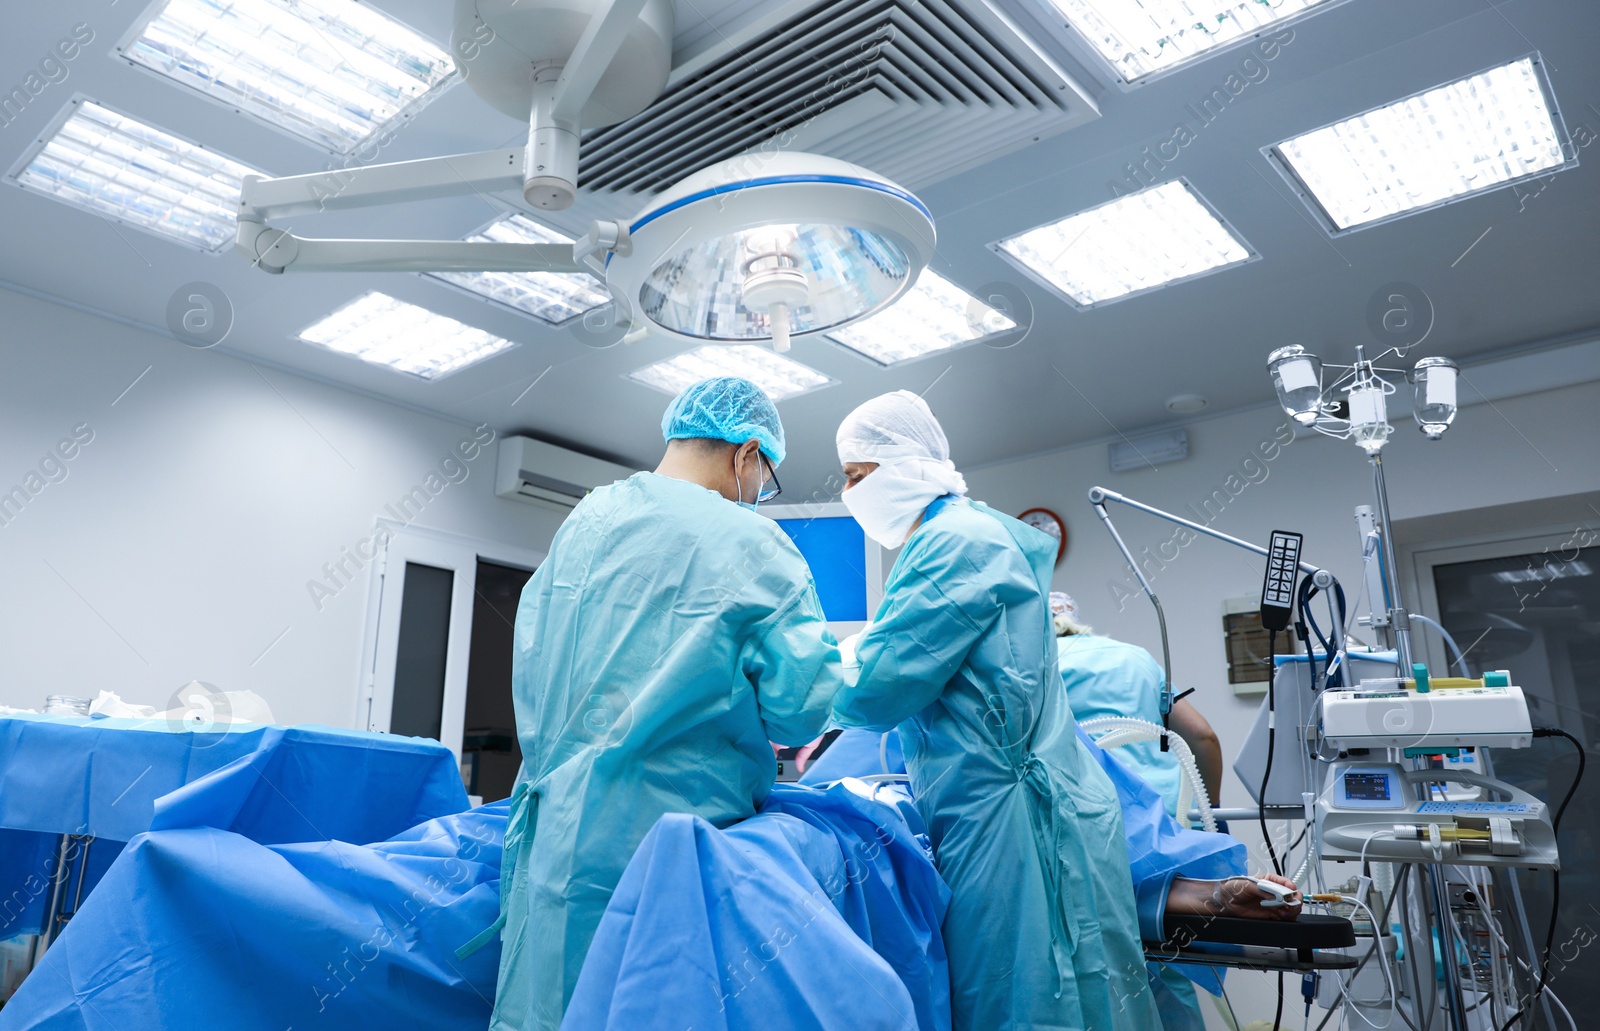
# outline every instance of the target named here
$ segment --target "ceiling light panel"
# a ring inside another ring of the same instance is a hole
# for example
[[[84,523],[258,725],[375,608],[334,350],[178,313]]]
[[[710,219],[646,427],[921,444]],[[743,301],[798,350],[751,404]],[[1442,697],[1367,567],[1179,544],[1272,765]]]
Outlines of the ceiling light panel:
[[[1279,0],[1271,4],[1257,0],[1048,0],[1072,29],[1087,40],[1124,83],[1136,83],[1193,61],[1229,44],[1249,38],[1307,12],[1339,0]]]
[[[593,278],[585,274],[561,274],[541,272],[504,273],[500,272],[466,273],[429,273],[437,278],[552,324],[559,324],[610,302],[610,298]],[[472,242],[571,244],[572,240],[519,214],[514,214],[467,238]]]
[[[455,66],[447,51],[376,10],[353,0],[166,0],[140,20],[117,48],[127,60],[337,154],[349,153],[397,119],[408,118],[455,80]]]
[[[1256,259],[1254,252],[1182,179],[1159,184],[990,245],[1040,282],[1083,308],[1119,300]]]
[[[884,366],[891,365],[1016,329],[1017,322],[932,271],[924,269],[913,288],[883,312],[828,335],[831,339]]]
[[[243,176],[262,173],[157,128],[81,98],[73,101],[54,132],[25,156],[10,176],[15,183],[104,217],[143,229],[205,251],[217,252],[233,243]]]
[[[1562,153],[1565,135],[1546,83],[1541,61],[1530,56],[1426,91],[1280,143],[1265,151],[1334,234],[1386,221],[1577,164]]]
[[[387,366],[427,380],[437,379],[513,347],[514,343],[434,312],[375,291],[366,294],[304,330],[299,339],[376,364]]]
[[[644,367],[629,374],[628,378],[674,396],[688,386],[704,379],[721,376],[740,376],[756,384],[775,402],[821,388],[835,382],[825,374],[759,345],[713,345],[700,347]]]

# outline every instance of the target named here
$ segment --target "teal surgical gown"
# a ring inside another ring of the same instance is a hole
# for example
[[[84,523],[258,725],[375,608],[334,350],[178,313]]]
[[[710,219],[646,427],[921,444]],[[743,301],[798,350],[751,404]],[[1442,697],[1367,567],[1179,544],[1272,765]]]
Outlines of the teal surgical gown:
[[[803,558],[776,524],[694,483],[641,472],[589,494],[563,523],[544,562],[523,590],[515,626],[512,689],[527,778],[514,794],[505,847],[503,947],[492,1029],[553,1031],[559,1026],[596,928],[624,869],[643,838],[664,813],[690,813],[722,828],[753,815],[775,783],[776,763],[768,740],[796,746],[819,735],[840,682],[839,657]]]
[[[1161,726],[1160,695],[1164,672],[1149,653],[1142,648],[1102,636],[1074,635],[1058,639],[1059,668],[1074,716],[1080,723],[1107,716],[1133,717]],[[1144,741],[1121,746],[1116,751],[1117,757],[1147,781],[1163,797],[1169,815],[1175,815],[1182,771],[1172,752],[1162,752],[1157,741]]]
[[[1128,716],[1161,725],[1160,693],[1165,674],[1149,652],[1135,645],[1100,636],[1080,634],[1058,638],[1059,668],[1075,718],[1080,722],[1108,716]],[[1161,1015],[1163,1031],[1203,1031],[1204,1023],[1194,985],[1179,968],[1167,963],[1150,962],[1151,986]],[[1115,751],[1116,756],[1160,795],[1168,815],[1175,816],[1182,773],[1174,753],[1161,751],[1157,741],[1143,741],[1120,746]]]
[[[1046,535],[982,505],[947,496],[931,505],[894,565],[876,619],[858,640],[859,679],[835,698],[834,718],[841,726],[883,729],[898,725],[915,802],[928,829],[939,871],[953,893],[942,929],[951,968],[953,1031],[1051,1031],[1159,1028],[1160,1023],[1147,983],[1117,790],[1077,738],[1073,715],[1059,684],[1047,597],[1056,544]]]

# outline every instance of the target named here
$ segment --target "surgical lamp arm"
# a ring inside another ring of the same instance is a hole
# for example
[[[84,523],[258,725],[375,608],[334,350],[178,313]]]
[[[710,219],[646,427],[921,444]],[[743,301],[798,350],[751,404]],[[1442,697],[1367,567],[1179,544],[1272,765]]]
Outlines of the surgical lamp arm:
[[[574,257],[574,245],[473,242],[457,240],[327,240],[306,238],[266,226],[266,219],[380,204],[397,200],[415,200],[518,188],[522,181],[522,151],[499,150],[273,179],[247,176],[243,184],[235,248],[267,272],[302,271],[397,271],[402,272],[481,271],[577,273],[585,270]]]
[[[1096,486],[1089,491],[1090,502],[1101,511],[1102,518],[1110,525],[1109,517],[1105,513],[1103,502],[1109,500],[1118,502],[1266,557],[1270,554],[1268,548],[1220,532],[1201,524],[1145,504],[1104,488]],[[1335,581],[1333,575],[1327,571],[1307,562],[1302,561],[1297,564],[1302,571],[1313,577],[1313,581],[1319,589],[1329,589]],[[1128,550],[1123,547],[1125,556]]]
[[[573,259],[573,245],[421,240],[312,239],[257,225],[251,232],[241,222],[238,247],[268,273],[347,271],[392,272],[532,272],[577,273],[587,271]]]
[[[260,222],[275,218],[376,205],[396,201],[411,201],[472,194],[521,190],[523,149],[503,149],[370,165],[276,178],[248,175],[244,178],[239,211],[240,220]]]
[[[1160,701],[1163,728],[1167,729],[1172,705],[1172,687],[1169,643],[1163,608],[1143,572],[1117,531],[1104,505],[1105,497],[1110,496],[1118,500],[1127,500],[1095,486],[1089,493],[1090,500],[1117,546],[1127,560],[1141,586],[1154,605],[1159,623],[1163,656],[1163,680]]]
[[[1162,693],[1163,725],[1167,723],[1171,707],[1171,668],[1169,644],[1164,612],[1157,596],[1136,560],[1116,529],[1105,506],[1105,501],[1115,501],[1266,557],[1270,554],[1267,548],[1214,530],[1204,525],[1140,502],[1096,485],[1088,493],[1089,499],[1156,610],[1161,633],[1165,682]],[[1298,564],[1319,589],[1330,589],[1336,582],[1333,573],[1303,561]],[[1342,655],[1344,643],[1341,636],[1338,646]]]
[[[266,271],[543,272],[576,273],[603,267],[603,263],[590,259],[595,251],[627,245],[627,227],[618,224],[590,234],[576,248],[563,244],[519,244],[418,240],[318,240],[267,227],[270,219],[406,201],[517,190],[527,196],[530,181],[548,171],[560,177],[574,178],[580,116],[643,9],[645,0],[612,0],[601,16],[591,18],[558,79],[550,88],[536,88],[529,146],[364,166],[281,178],[245,177],[241,194],[235,248]],[[554,154],[545,152],[555,131]]]

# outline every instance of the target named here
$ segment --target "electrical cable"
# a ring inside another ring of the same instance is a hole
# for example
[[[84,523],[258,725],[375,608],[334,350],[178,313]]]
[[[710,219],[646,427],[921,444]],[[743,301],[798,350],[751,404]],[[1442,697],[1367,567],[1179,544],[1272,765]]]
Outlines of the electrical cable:
[[[1382,934],[1383,926],[1366,902],[1356,897],[1335,893],[1326,893],[1306,897],[1307,902],[1327,903],[1337,901],[1351,904],[1365,911],[1373,929],[1372,946],[1366,958],[1370,958],[1373,952],[1380,952],[1379,963],[1389,990],[1388,998],[1391,1008],[1389,1019],[1382,1025],[1377,1025],[1363,1015],[1363,1020],[1376,1031],[1384,1031],[1392,1025],[1394,1014],[1401,1012],[1395,979],[1391,971]],[[1347,1005],[1375,1006],[1381,1004],[1382,999],[1367,1001],[1350,999],[1345,982],[1342,978],[1339,982],[1340,993]],[[1385,920],[1389,907],[1385,906]]]
[[[1431,1028],[1438,1009],[1438,992],[1435,986],[1436,978],[1430,978],[1427,989],[1428,993],[1428,1009],[1426,1017],[1421,1019],[1422,1027]],[[1414,946],[1415,938],[1413,930],[1411,901],[1408,897],[1400,912],[1404,940]],[[1418,968],[1417,949],[1410,946],[1407,950],[1408,962],[1416,989],[1419,994],[1423,991],[1423,982]],[[1410,873],[1413,864],[1404,864],[1402,876]],[[1420,997],[1416,1000],[1420,1009],[1422,1001]]]
[[[1308,662],[1314,660],[1316,650],[1311,643],[1311,635],[1315,636],[1317,644],[1321,646],[1324,656],[1322,688],[1332,686],[1329,680],[1331,675],[1335,649],[1322,633],[1308,604],[1319,590],[1309,577],[1301,581],[1297,597],[1300,619],[1295,624],[1297,632],[1307,646]],[[1342,603],[1342,588],[1335,582],[1334,589],[1338,591]],[[1313,676],[1313,690],[1318,689],[1316,683],[1317,678]],[[1338,630],[1342,630],[1342,625],[1336,625]]]
[[[1552,872],[1552,895],[1550,916],[1537,987],[1527,1003],[1516,1011],[1501,1027],[1499,1031],[1507,1031],[1523,1017],[1539,1000],[1544,993],[1548,982],[1550,961],[1559,913],[1560,885],[1560,870],[1555,868]],[[1586,772],[1586,750],[1580,741],[1568,732],[1555,728],[1534,728],[1533,737],[1547,737],[1558,736],[1566,739],[1576,748],[1579,762],[1577,773],[1552,821],[1552,833],[1558,836],[1560,821]]]
[[[1330,642],[1329,675],[1326,687],[1342,687],[1348,679],[1346,673],[1346,640],[1345,631],[1348,621],[1343,588],[1336,581],[1328,593],[1327,602],[1334,635]],[[1336,668],[1337,676],[1333,672]]]
[[[1498,941],[1505,951],[1505,958],[1513,960],[1531,976],[1536,976],[1536,972],[1521,958],[1511,954],[1513,950],[1500,927],[1492,920],[1490,912],[1484,900],[1484,893],[1480,891],[1477,894],[1477,905],[1493,938]],[[1544,995],[1560,1009],[1574,1031],[1578,1031],[1576,1023],[1570,1012],[1553,990],[1546,989]]]
[[[1267,699],[1268,707],[1267,738],[1267,753],[1258,798],[1258,822],[1274,872],[1281,875],[1283,870],[1273,845],[1266,821],[1267,791],[1274,759],[1275,739],[1275,683],[1276,675],[1275,654],[1276,630],[1269,629],[1268,661],[1272,667],[1269,671]],[[1282,992],[1280,983],[1280,1005]]]
[[[1277,975],[1277,1003],[1276,1010],[1272,1026],[1275,1029],[1281,1028],[1281,1020],[1285,1002],[1284,981],[1283,971],[1279,971]]]
[[[1385,905],[1382,916],[1383,926],[1388,926],[1389,915],[1396,901],[1402,897],[1405,886],[1409,879],[1412,864],[1404,864],[1393,891]],[[1328,1022],[1344,1003],[1344,997],[1341,992],[1341,997],[1324,1017],[1314,1031],[1322,1031]],[[1370,950],[1348,974],[1351,979],[1357,976],[1374,954],[1374,950]],[[1417,1027],[1397,1004],[1396,1009],[1412,1031],[1418,1031]],[[1414,950],[1408,950],[1408,954],[1414,959]],[[1378,929],[1374,926],[1375,935]],[[1337,973],[1329,975],[1337,977]],[[1415,973],[1413,968],[1413,976],[1415,980]]]

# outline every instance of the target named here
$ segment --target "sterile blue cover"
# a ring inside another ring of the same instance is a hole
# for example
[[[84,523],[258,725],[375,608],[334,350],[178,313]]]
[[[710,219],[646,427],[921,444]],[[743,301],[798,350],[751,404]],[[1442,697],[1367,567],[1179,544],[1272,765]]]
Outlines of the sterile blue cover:
[[[368,846],[329,842],[264,846],[237,834],[206,828],[159,831],[136,837],[0,1015],[0,1028],[100,1031],[139,1029],[261,1031],[316,1028],[447,1028],[480,1031],[486,1025],[495,982],[497,949],[458,962],[452,951],[497,913],[500,846],[506,807],[499,805],[429,821],[388,841]]]
[[[454,759],[437,741],[313,726],[231,725],[198,732],[164,720],[92,719],[14,715],[0,719],[0,828],[51,833],[83,833],[122,842],[151,827],[210,826],[232,830],[266,843],[332,839],[376,842],[429,817],[463,810],[467,803]],[[193,784],[210,777],[203,788]]]
[[[263,844],[337,839],[360,843],[383,840],[429,818],[464,810],[467,803],[454,756],[437,741],[313,726],[221,725],[201,730],[178,721],[19,716],[0,718],[0,900],[0,939],[38,931],[43,919],[59,834],[93,835],[84,890],[91,890],[126,842],[144,830],[204,826],[230,830]]]
[[[1244,845],[1226,834],[1194,831],[1180,825],[1167,814],[1163,800],[1156,790],[1112,755],[1101,749],[1079,729],[1078,736],[1117,789],[1138,908],[1141,938],[1160,941],[1166,896],[1175,875],[1198,879],[1223,878],[1246,873],[1249,853]],[[880,758],[880,733],[846,729],[809,768],[801,779],[803,784],[819,786],[830,779],[867,776],[884,772]],[[1173,963],[1173,967],[1214,994],[1220,993],[1220,983],[1212,968]],[[904,773],[897,731],[888,731],[889,773]]]
[[[596,933],[562,1025],[563,1031],[625,1031],[672,1026],[711,1031],[766,1027],[780,1014],[785,1029],[853,1028],[861,1031],[950,1028],[949,980],[940,927],[949,893],[897,812],[836,785],[825,790],[777,786],[760,815],[724,831],[689,815],[668,815],[656,823],[626,870]]]
[[[0,1017],[0,1030],[109,1031],[159,1027],[167,1031],[429,1028],[479,1031],[487,1025],[496,986],[499,944],[458,961],[454,950],[496,919],[506,806],[502,803],[429,821],[384,842],[364,846],[332,842],[266,845],[212,827],[160,830],[136,837]],[[674,1028],[759,1027],[781,1014],[786,1026],[949,1029],[948,973],[938,930],[948,892],[895,810],[837,789],[778,788],[760,814],[723,833],[690,816],[665,818],[630,865],[584,969],[567,1028],[645,1028],[668,1016]],[[774,920],[788,917],[793,947],[777,948]],[[623,1004],[647,1006],[646,1018],[630,1018]],[[838,1016],[804,1024],[806,1012]],[[710,988],[710,972],[720,970],[721,989]]]

